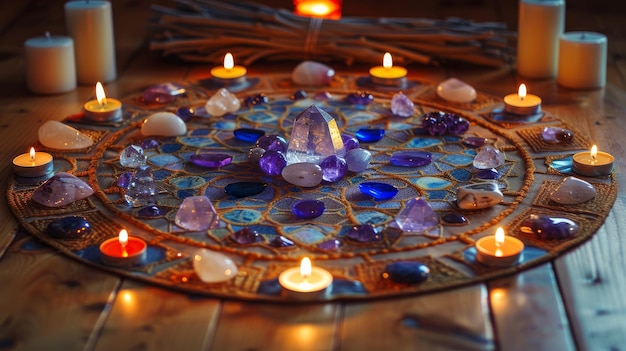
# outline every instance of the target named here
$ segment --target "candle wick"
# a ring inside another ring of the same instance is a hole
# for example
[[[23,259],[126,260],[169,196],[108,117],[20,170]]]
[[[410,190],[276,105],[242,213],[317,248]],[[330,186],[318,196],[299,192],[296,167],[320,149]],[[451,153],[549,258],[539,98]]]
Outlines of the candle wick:
[[[49,31],[46,31],[45,34],[45,36],[49,42],[51,39],[51,35]]]

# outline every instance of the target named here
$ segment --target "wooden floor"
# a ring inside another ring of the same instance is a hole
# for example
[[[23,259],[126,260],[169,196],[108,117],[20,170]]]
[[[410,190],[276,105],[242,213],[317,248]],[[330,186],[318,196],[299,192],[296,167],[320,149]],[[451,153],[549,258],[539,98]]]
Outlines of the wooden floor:
[[[128,280],[90,268],[33,241],[27,233],[21,233],[4,200],[0,204],[0,350],[490,350],[626,350],[626,242],[625,229],[626,191],[622,189],[608,219],[592,240],[554,261],[513,276],[478,285],[421,296],[353,303],[332,303],[295,306],[230,301],[186,295]],[[0,169],[1,193],[6,193],[6,179],[12,176],[9,160],[37,141],[36,128],[47,120],[60,120],[76,111],[92,93],[92,87],[81,87],[70,93],[53,96],[36,96],[26,91],[23,48],[24,40],[45,33],[64,34],[63,0],[2,1],[0,10],[0,160],[5,166]],[[626,184],[626,142],[626,7],[623,2],[567,0],[566,30],[587,30],[605,33],[609,38],[608,81],[605,90],[573,91],[558,87],[553,80],[533,82],[534,91],[544,99],[544,109],[574,124],[603,149],[615,155],[618,184]],[[113,0],[119,79],[105,87],[111,96],[123,96],[151,84],[196,79],[206,73],[208,67],[167,63],[148,49],[150,3],[173,4],[169,1]],[[401,16],[435,18],[455,16],[480,21],[501,21],[516,30],[517,0],[507,0],[377,1],[345,1],[345,16]],[[481,91],[502,97],[520,82],[510,66],[497,69],[462,65],[437,67],[411,66],[411,74],[435,83],[452,76],[463,79]],[[255,65],[249,74],[279,69]],[[264,3],[290,8],[290,2],[277,0]]]

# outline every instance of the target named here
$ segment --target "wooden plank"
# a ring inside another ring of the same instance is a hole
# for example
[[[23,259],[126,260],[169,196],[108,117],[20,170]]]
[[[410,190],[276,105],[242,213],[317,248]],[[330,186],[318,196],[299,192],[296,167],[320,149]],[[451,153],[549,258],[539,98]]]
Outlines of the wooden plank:
[[[361,303],[350,303],[346,305],[339,337],[341,350],[490,350],[495,348],[492,327],[489,317],[489,307],[486,287],[482,285],[475,285],[467,287],[420,296]]]
[[[137,282],[125,280],[116,296],[109,316],[102,331],[95,331],[99,336],[95,342],[93,350],[199,350],[206,349],[206,345],[216,326],[220,308],[220,300],[180,293],[163,289]]]
[[[43,247],[30,237],[25,237],[13,244],[2,259],[0,299],[0,348],[20,350],[44,350],[52,348],[62,350],[83,350],[86,341],[101,315],[106,312],[109,297],[119,284],[119,279],[112,275],[94,269],[62,256],[50,249]]]
[[[524,350],[558,350],[562,351],[575,350],[574,344],[569,325],[555,279],[551,264],[545,264],[516,275],[495,280],[488,284],[490,304],[495,326],[498,333],[498,349],[511,351]],[[550,332],[537,332],[546,330]]]
[[[322,304],[291,304],[287,305],[234,302],[224,303],[212,344],[210,350],[220,351],[225,350],[254,350],[258,351],[267,350],[299,351],[318,350],[333,350],[339,310],[338,305],[330,303]]]

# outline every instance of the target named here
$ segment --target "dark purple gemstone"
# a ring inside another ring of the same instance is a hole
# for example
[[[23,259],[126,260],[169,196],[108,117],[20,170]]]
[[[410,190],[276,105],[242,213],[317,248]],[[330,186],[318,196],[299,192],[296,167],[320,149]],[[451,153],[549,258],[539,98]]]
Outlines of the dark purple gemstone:
[[[395,166],[404,167],[419,167],[427,165],[431,163],[432,159],[432,154],[428,152],[422,151],[398,151],[393,153],[390,159],[390,163]]]
[[[256,146],[263,149],[267,151],[273,150],[274,151],[286,152],[287,146],[287,142],[283,137],[276,135],[265,135],[259,137],[256,142]]]
[[[453,213],[449,213],[443,216],[442,216],[440,220],[443,225],[452,226],[461,226],[466,225],[469,223],[468,219],[464,216],[459,214]]]
[[[149,149],[153,149],[158,147],[160,145],[158,141],[154,139],[143,139],[141,143],[141,148],[145,150]]]
[[[163,210],[159,207],[155,205],[151,205],[143,208],[138,211],[137,212],[137,216],[143,218],[153,218],[163,216],[166,211]]]
[[[225,188],[225,192],[230,195],[240,198],[244,197],[253,196],[262,193],[266,188],[268,184],[260,182],[236,182],[228,184]]]
[[[276,176],[281,174],[283,169],[287,164],[285,156],[283,152],[273,150],[269,150],[262,155],[259,160],[259,166],[262,171],[267,175]]]
[[[85,217],[77,216],[68,216],[53,221],[48,224],[46,231],[48,235],[54,238],[65,239],[76,239],[92,233],[92,229],[90,224]]]
[[[486,143],[487,139],[479,137],[465,137],[462,142],[465,146],[473,148],[478,148],[482,146]]]
[[[548,215],[540,215],[532,214],[524,220],[523,220],[520,227],[521,231],[533,233],[541,238],[550,240],[551,239],[566,239],[572,237],[578,233],[579,225],[575,222],[567,218],[559,217],[555,217]]]
[[[346,152],[350,150],[359,148],[360,147],[359,142],[357,139],[349,135],[345,134],[341,134],[341,136],[344,146]]]
[[[265,134],[264,130],[249,128],[240,128],[233,131],[235,138],[241,141],[252,143],[256,143],[260,137],[264,136]]]
[[[374,227],[370,224],[363,224],[357,225],[352,227],[350,231],[348,232],[347,237],[351,239],[362,243],[366,243],[379,241],[382,239],[382,235],[376,231]]]
[[[427,265],[417,261],[399,261],[387,265],[382,275],[384,279],[385,277],[396,283],[405,284],[415,284],[423,282],[428,278],[430,271]]]
[[[148,103],[157,103],[162,104],[169,103],[173,101],[179,96],[185,94],[186,92],[185,88],[180,85],[173,83],[165,83],[161,84],[153,85],[144,90],[143,96],[143,100]]]
[[[501,178],[501,176],[499,172],[495,169],[491,168],[492,169],[485,169],[481,170],[476,173],[476,177],[480,179],[491,180],[496,180]]]
[[[334,182],[339,180],[345,176],[348,171],[348,167],[345,160],[334,155],[332,155],[323,159],[319,164],[319,165],[322,170],[322,179],[329,182]]]
[[[124,172],[119,175],[117,182],[118,187],[125,189],[127,189],[129,185],[132,178],[133,173],[131,172]]]
[[[435,112],[431,112],[422,116],[422,127],[428,130],[430,135],[439,136],[449,134],[459,135],[467,131],[470,125],[468,121],[455,113]]]
[[[243,228],[230,235],[229,238],[234,242],[241,245],[248,245],[256,243],[263,242],[264,241],[264,237],[253,230],[249,228]]]
[[[552,144],[563,144],[570,143],[573,139],[573,133],[569,130],[563,128],[555,127],[548,127],[544,127],[542,131],[542,139],[546,142]]]
[[[231,155],[220,153],[200,153],[198,154],[194,154],[190,157],[190,161],[194,164],[201,167],[213,168],[217,168],[225,166],[231,163],[232,159]]]
[[[304,99],[307,97],[307,93],[303,90],[297,90],[290,98],[293,100],[299,100]]]
[[[346,97],[346,101],[351,104],[358,105],[367,105],[371,103],[374,99],[373,95],[368,92],[362,91],[356,91],[358,92],[348,94]]]
[[[340,241],[336,239],[331,239],[320,243],[316,246],[320,249],[326,251],[334,251],[338,250],[341,246],[341,241]]]
[[[293,241],[283,236],[279,235],[278,235],[271,240],[269,244],[271,247],[278,248],[286,248],[291,247],[295,245]]]
[[[385,130],[383,129],[366,128],[362,128],[356,131],[355,136],[360,142],[367,143],[371,143],[379,141],[383,138],[385,134]]]
[[[182,106],[184,107],[180,107],[176,110],[175,114],[184,121],[186,122],[192,119],[195,115],[195,110],[193,109],[194,108]]]
[[[267,104],[269,101],[268,97],[261,93],[253,96],[249,96],[244,99],[244,104],[248,106]]]
[[[301,200],[293,204],[292,211],[297,217],[305,219],[310,219],[315,218],[320,216],[324,213],[325,207],[324,202],[317,200]]]
[[[325,91],[321,91],[323,92],[318,92],[314,97],[315,100],[322,101],[330,100],[332,97],[332,96],[329,92]]]

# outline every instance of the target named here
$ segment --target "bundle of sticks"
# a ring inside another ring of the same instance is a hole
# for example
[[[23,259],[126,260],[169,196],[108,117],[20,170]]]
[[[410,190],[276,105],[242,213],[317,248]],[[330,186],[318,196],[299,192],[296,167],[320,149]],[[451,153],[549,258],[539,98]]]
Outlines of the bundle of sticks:
[[[499,22],[476,23],[472,21],[456,18],[441,20],[418,18],[380,18],[344,17],[339,20],[327,20],[299,16],[286,9],[277,9],[250,2],[226,2],[218,0],[176,0],[176,8],[154,5],[151,9],[153,15],[150,22],[155,32],[150,44],[150,49],[161,51],[166,56],[173,56],[183,61],[220,63],[226,51],[233,53],[238,62],[249,65],[258,60],[293,60],[342,61],[348,65],[355,63],[380,64],[383,52],[391,52],[395,62],[400,64],[419,63],[430,65],[438,65],[450,62],[461,62],[496,67],[511,62],[516,55],[507,42],[516,35]]]

